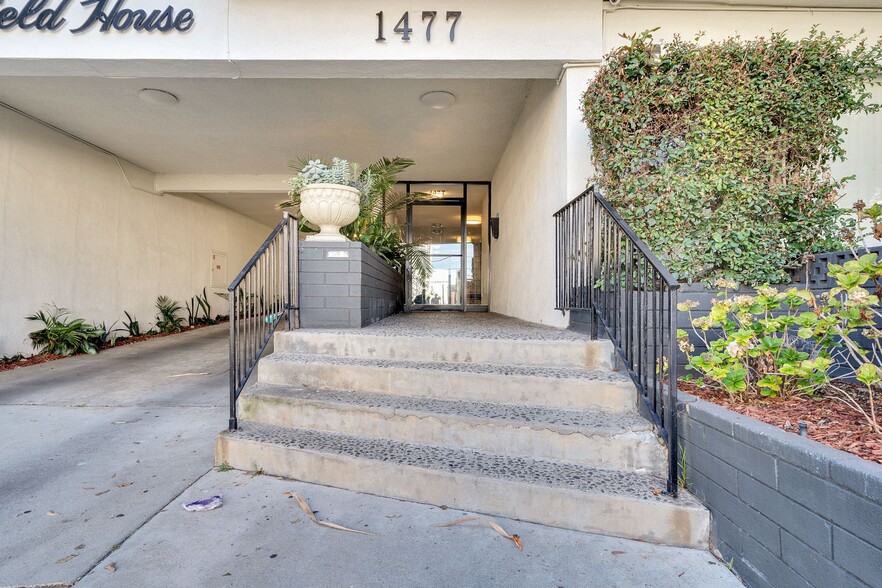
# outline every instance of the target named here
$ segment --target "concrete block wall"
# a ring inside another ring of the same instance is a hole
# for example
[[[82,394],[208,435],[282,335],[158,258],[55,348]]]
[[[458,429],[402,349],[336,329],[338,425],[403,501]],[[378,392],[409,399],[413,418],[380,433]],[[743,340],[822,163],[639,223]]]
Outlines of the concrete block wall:
[[[681,392],[679,429],[681,448],[685,452],[686,474],[691,489],[712,512],[712,541],[725,560],[731,562],[748,587],[882,587],[882,466],[725,409]]]
[[[402,307],[404,286],[403,276],[361,242],[328,243],[305,241],[300,243],[300,269],[299,273],[301,326],[307,328],[361,328],[400,311]]]

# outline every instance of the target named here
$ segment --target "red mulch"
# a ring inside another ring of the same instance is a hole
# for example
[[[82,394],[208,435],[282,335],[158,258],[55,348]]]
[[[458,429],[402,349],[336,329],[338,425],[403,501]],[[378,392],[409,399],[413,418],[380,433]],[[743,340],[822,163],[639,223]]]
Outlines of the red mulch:
[[[17,368],[44,363],[67,357],[62,355],[44,354],[32,356],[16,361],[0,361],[0,372],[7,371]]]
[[[784,400],[778,399],[752,399],[748,402],[733,402],[726,392],[708,389],[703,383],[680,381],[679,389],[743,415],[749,416],[792,433],[798,434],[800,420],[808,423],[808,437],[832,447],[851,453],[864,459],[882,464],[882,436],[873,431],[862,414],[832,397],[838,393],[831,388],[825,397],[795,397]],[[860,385],[836,380],[835,386],[846,390],[866,404],[866,392]],[[877,406],[877,415],[882,407]]]
[[[65,358],[71,356],[48,354],[40,354],[13,361],[0,361],[0,372],[12,370],[17,368],[40,364]],[[165,337],[181,333],[157,333],[117,339],[114,345],[106,344],[99,348],[101,350],[132,344],[147,340]],[[213,325],[202,325],[187,327],[181,332],[183,333]],[[214,324],[220,324],[227,321],[218,321]]]

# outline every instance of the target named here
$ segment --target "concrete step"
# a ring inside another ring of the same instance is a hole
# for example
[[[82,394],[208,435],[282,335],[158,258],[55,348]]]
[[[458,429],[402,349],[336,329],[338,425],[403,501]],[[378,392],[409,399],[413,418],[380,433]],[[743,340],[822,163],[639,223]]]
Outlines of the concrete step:
[[[563,330],[559,338],[550,338],[557,333],[550,329],[540,332],[549,338],[516,339],[511,337],[517,333],[502,333],[502,338],[489,338],[458,336],[403,336],[369,334],[370,329],[362,331],[300,330],[276,332],[274,343],[275,351],[366,358],[441,362],[575,367],[609,369],[613,367],[614,350],[609,340],[593,341]]]
[[[250,470],[260,468],[268,474],[378,495],[456,508],[565,528],[664,544],[705,549],[708,545],[709,512],[685,491],[678,500],[655,492],[664,487],[664,480],[654,475],[604,470],[573,464],[465,450],[250,423],[244,422],[239,430],[222,432],[217,439],[215,458],[218,465],[225,463],[237,469]]]
[[[239,415],[241,419],[257,423],[329,432],[339,432],[371,438],[472,449],[500,454],[566,461],[604,468],[664,473],[666,456],[650,423],[636,413],[552,408],[526,405],[510,405],[460,400],[449,400],[370,393],[309,389],[258,383],[242,393],[239,400]]]
[[[278,352],[261,360],[258,370],[259,382],[298,387],[372,392],[410,396],[498,403],[511,403],[568,408],[600,408],[620,411],[635,410],[637,396],[634,386],[628,377],[617,372],[582,368],[528,366],[377,359]]]

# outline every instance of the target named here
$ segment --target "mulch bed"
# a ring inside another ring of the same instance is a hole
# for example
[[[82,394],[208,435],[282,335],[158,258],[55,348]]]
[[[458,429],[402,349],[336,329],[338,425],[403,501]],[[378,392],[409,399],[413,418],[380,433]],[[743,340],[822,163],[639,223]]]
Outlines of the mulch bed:
[[[40,364],[65,358],[71,356],[48,354],[42,354],[11,361],[4,361],[0,360],[0,372],[8,371],[13,369]],[[185,328],[181,333],[155,333],[117,339],[114,345],[106,344],[99,348],[98,351],[131,344],[147,340],[161,338],[188,332],[213,325],[200,324]],[[228,321],[221,320],[214,324],[221,324]]]
[[[748,416],[798,435],[800,420],[808,424],[808,438],[853,454],[864,459],[882,464],[882,436],[873,431],[863,415],[834,397],[842,393],[830,388],[824,397],[796,397],[784,400],[776,399],[753,399],[749,402],[733,402],[726,392],[708,389],[703,383],[680,381],[679,389],[743,415]],[[851,395],[859,399],[869,414],[866,400],[866,391],[860,386],[849,382],[834,381],[835,387],[847,390]],[[877,414],[882,407],[877,406]]]

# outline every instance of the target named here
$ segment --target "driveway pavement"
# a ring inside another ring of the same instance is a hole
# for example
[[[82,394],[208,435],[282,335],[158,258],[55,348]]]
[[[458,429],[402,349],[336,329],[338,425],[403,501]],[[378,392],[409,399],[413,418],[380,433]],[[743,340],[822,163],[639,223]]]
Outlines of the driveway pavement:
[[[102,558],[212,467],[214,437],[227,421],[227,327],[222,325],[107,350],[96,356],[80,356],[0,373],[0,430],[4,433],[0,474],[0,585],[72,583],[92,569]]]
[[[99,356],[81,356],[0,374],[0,426],[5,436],[0,461],[0,586],[40,585],[44,586],[195,587],[205,586],[290,587],[356,586],[361,587],[507,586],[735,587],[741,584],[708,552],[666,547],[551,528],[512,520],[496,519],[505,529],[523,537],[523,552],[479,522],[448,528],[433,527],[467,513],[244,473],[212,471],[214,439],[227,420],[227,329],[220,326],[104,351]],[[318,526],[307,519],[285,492],[296,491],[308,500],[318,517],[377,535],[357,535]],[[221,493],[225,506],[211,512],[186,513],[180,503]]]

